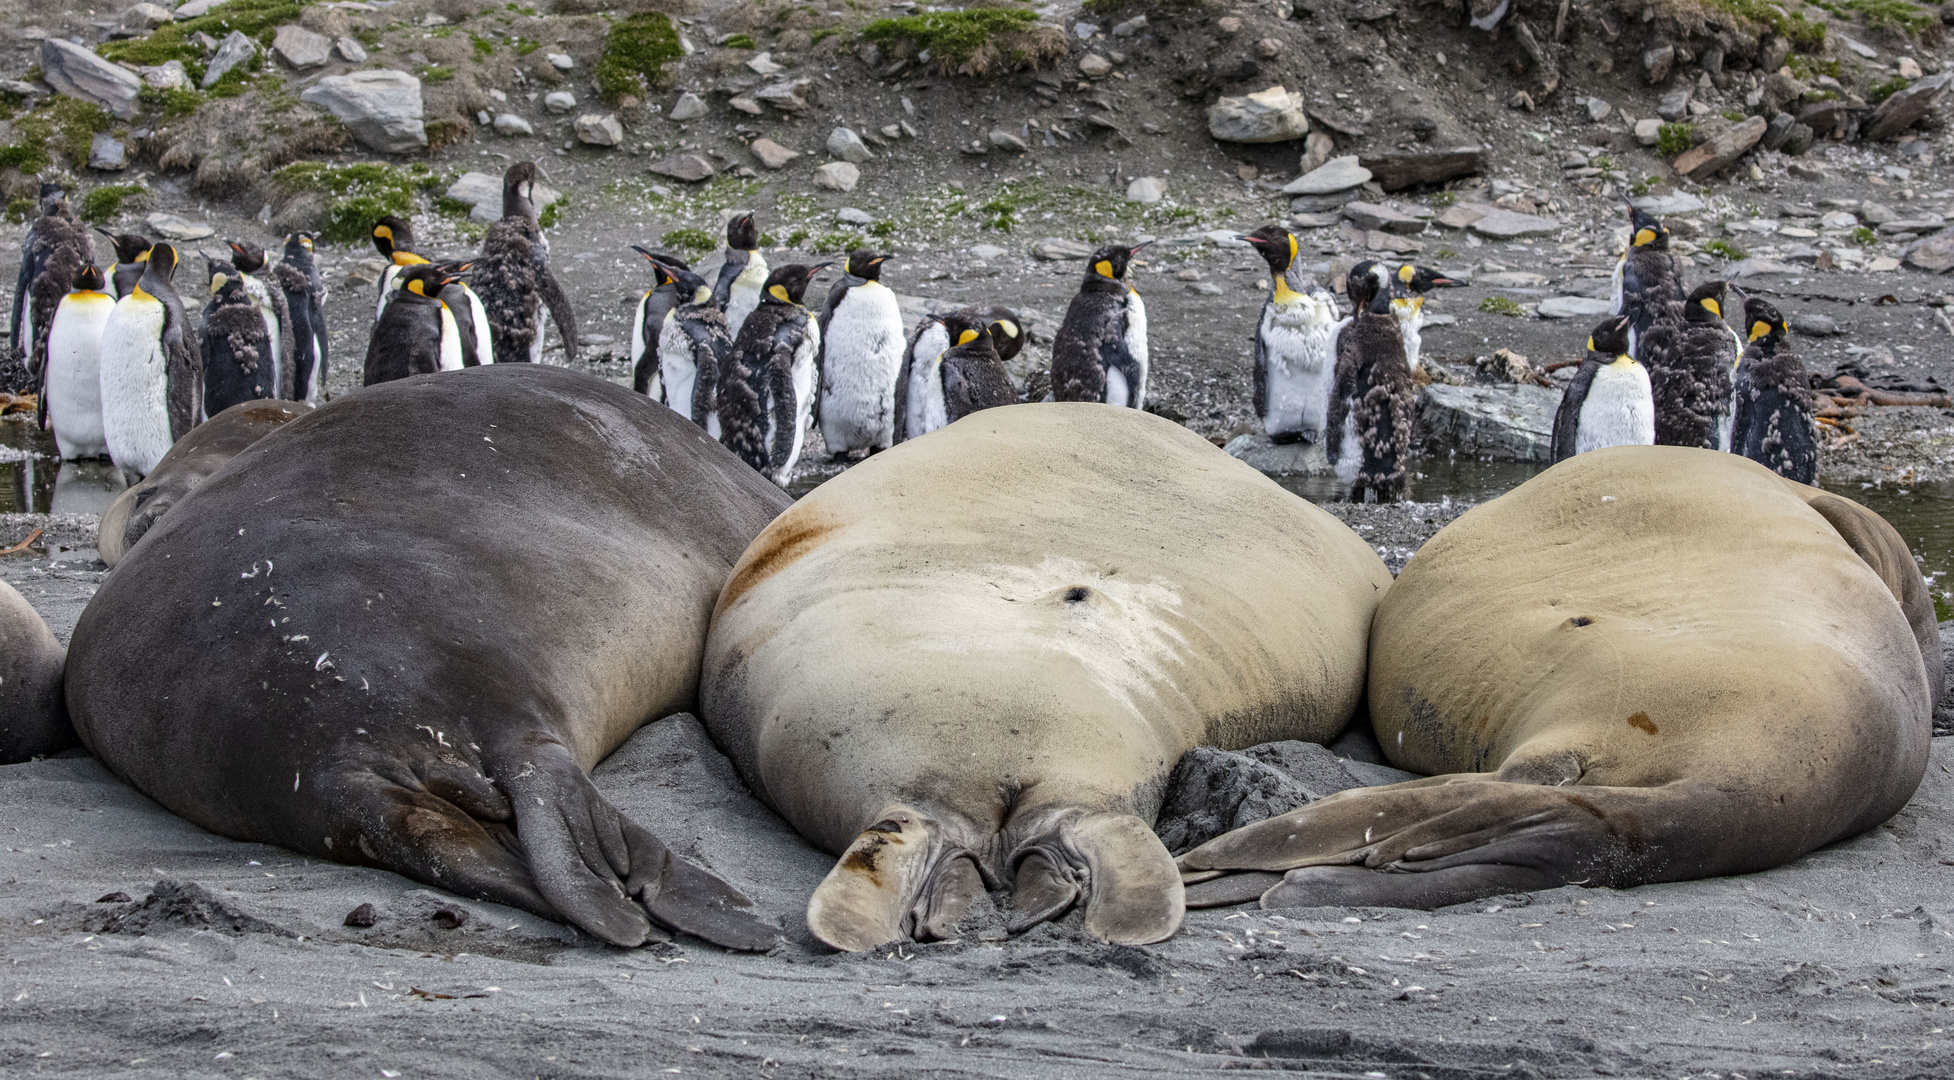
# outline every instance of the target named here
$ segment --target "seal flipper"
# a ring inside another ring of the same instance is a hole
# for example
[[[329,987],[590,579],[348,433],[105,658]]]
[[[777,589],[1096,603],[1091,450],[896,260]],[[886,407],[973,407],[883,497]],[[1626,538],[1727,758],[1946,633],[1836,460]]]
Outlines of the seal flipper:
[[[856,837],[811,897],[807,911],[808,928],[823,942],[842,951],[861,952],[900,940],[934,940],[952,937],[964,912],[986,884],[972,852],[948,839],[948,824],[909,806],[886,807],[876,822]]]
[[[1077,900],[1085,902],[1085,931],[1113,944],[1140,945],[1166,940],[1179,929],[1185,910],[1185,891],[1173,859],[1152,829],[1134,815],[1067,807],[1038,811],[1031,829],[1014,824],[1013,831],[1031,833],[1011,859],[1016,864],[1013,909],[1009,927],[1014,933],[1064,914]]]

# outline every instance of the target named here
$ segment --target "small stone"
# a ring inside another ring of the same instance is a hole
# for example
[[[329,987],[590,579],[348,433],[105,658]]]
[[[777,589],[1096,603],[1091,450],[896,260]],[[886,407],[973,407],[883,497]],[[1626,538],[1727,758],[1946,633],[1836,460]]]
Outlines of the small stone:
[[[778,171],[802,154],[788,149],[769,138],[762,137],[755,140],[749,145],[749,149],[765,168]]]
[[[432,916],[432,920],[439,928],[447,930],[457,929],[467,924],[471,917],[470,912],[465,908],[458,905],[449,905],[437,909]]]
[[[360,42],[351,36],[341,36],[336,39],[334,47],[342,60],[351,63],[364,63],[367,58],[366,50]]]
[[[1845,332],[1831,316],[1810,312],[1797,312],[1789,316],[1788,323],[1791,330],[1803,336],[1823,337],[1836,336]]]
[[[1155,177],[1137,177],[1130,182],[1126,190],[1126,197],[1128,201],[1146,204],[1159,202],[1167,193],[1167,184],[1163,179]]]
[[[1796,121],[1789,113],[1779,112],[1771,117],[1759,145],[1766,150],[1776,150],[1782,147]]]
[[[1292,228],[1305,229],[1325,228],[1337,225],[1342,216],[1338,213],[1311,213],[1303,212],[1291,214],[1289,223]]]
[[[1423,250],[1423,244],[1415,240],[1379,230],[1368,230],[1363,233],[1363,245],[1366,250],[1388,252],[1399,254],[1412,254]]]
[[[1612,111],[1612,106],[1606,101],[1598,97],[1591,97],[1586,100],[1586,108],[1591,120],[1598,123],[1606,119]]]
[[[1219,296],[1225,293],[1224,288],[1218,284],[1204,281],[1190,285],[1191,290],[1196,293],[1209,296]]]
[[[1074,24],[1073,31],[1080,40],[1088,40],[1101,31],[1099,25],[1084,21],[1079,21]]]
[[[126,903],[133,902],[133,898],[128,893],[118,890],[104,895],[98,898],[94,903]]]
[[[735,96],[728,100],[729,106],[738,111],[752,115],[760,115],[763,111],[762,106],[752,98],[743,96]]]
[[[1897,72],[1900,77],[1911,79],[1921,78],[1923,73],[1920,65],[1914,58],[1903,56],[1897,60]]]
[[[781,65],[775,62],[772,58],[770,52],[762,52],[748,59],[744,65],[757,74],[764,76],[769,76],[777,74],[786,69]]]
[[[875,219],[873,215],[861,209],[853,207],[843,207],[836,211],[836,219],[844,223],[860,226],[866,226],[874,223]]]
[[[670,120],[681,122],[693,120],[706,115],[709,109],[705,100],[693,92],[688,91],[681,94],[667,114]],[[756,103],[751,111],[756,113],[760,110]]]
[[[150,231],[166,239],[181,241],[188,241],[204,239],[215,235],[215,229],[205,223],[191,222],[178,216],[161,212],[156,212],[148,215],[145,219]]]
[[[1900,269],[1900,260],[1887,256],[1880,256],[1872,259],[1867,265],[1867,271],[1874,273],[1881,273],[1890,272]]]
[[[182,21],[199,17],[226,2],[226,0],[190,0],[175,9],[172,17],[178,21]]]
[[[1658,85],[1667,79],[1675,59],[1675,50],[1673,45],[1664,44],[1644,50],[1641,59],[1649,85]]]
[[[1788,131],[1785,140],[1780,147],[1781,152],[1789,156],[1803,155],[1813,143],[1816,134],[1810,126],[1800,123],[1794,123]],[[1818,180],[1824,177],[1823,170],[1815,166],[1794,162],[1787,166],[1787,172],[1795,178],[1810,180]]]
[[[574,128],[577,139],[587,145],[613,147],[621,144],[624,135],[620,120],[613,114],[582,114],[575,119]]]
[[[1876,59],[1879,55],[1876,49],[1847,36],[1841,34],[1836,36],[1836,40],[1844,44],[1846,48],[1862,58],[1869,59]]]
[[[1004,248],[988,244],[977,244],[967,249],[968,253],[974,257],[986,261],[1004,257],[1008,252]]]
[[[1493,210],[1492,206],[1469,204],[1455,204],[1440,211],[1433,221],[1446,228],[1466,229]]]
[[[1688,108],[1692,100],[1693,87],[1685,85],[1664,93],[1657,104],[1657,113],[1664,120],[1672,122],[1681,121],[1688,113]]]
[[[1148,20],[1146,15],[1142,14],[1115,25],[1110,32],[1111,36],[1118,38],[1134,37],[1148,26]]]
[[[545,106],[550,112],[560,114],[569,112],[575,109],[577,104],[574,94],[568,91],[559,90],[552,92],[545,96],[544,101]]]
[[[1468,225],[1471,231],[1486,236],[1503,239],[1557,234],[1561,227],[1559,222],[1551,218],[1525,214],[1495,207]]]
[[[1868,200],[1862,203],[1859,208],[1859,218],[1867,224],[1877,227],[1899,220],[1899,215],[1894,209],[1881,203]]]
[[[1222,97],[1208,109],[1209,134],[1218,141],[1246,143],[1269,143],[1303,138],[1309,131],[1309,121],[1300,95],[1291,95],[1281,84],[1241,97]]]
[[[1343,216],[1359,228],[1366,230],[1377,230],[1408,235],[1423,231],[1424,222],[1383,205],[1353,200],[1342,208]]]
[[[1061,238],[1043,238],[1032,245],[1032,253],[1035,258],[1046,261],[1059,261],[1082,260],[1090,258],[1094,249],[1089,245],[1078,241]]]
[[[567,54],[559,53],[549,53],[546,58],[550,64],[560,71],[569,71],[575,68],[575,60]]]
[[[532,125],[522,117],[512,113],[503,113],[496,116],[493,121],[493,128],[497,133],[506,137],[529,136],[535,134]]]
[[[357,928],[369,928],[377,924],[379,917],[378,911],[374,904],[367,902],[359,905],[346,915],[343,921],[344,926]]]
[[[1373,173],[1361,165],[1357,156],[1348,155],[1334,159],[1288,183],[1282,190],[1282,194],[1293,195],[1326,194],[1358,187],[1372,179]]]
[[[1673,215],[1691,213],[1704,209],[1706,205],[1702,198],[1688,192],[1676,192],[1669,195],[1659,196],[1641,196],[1630,200],[1630,205],[1660,218]]]
[[[298,70],[325,65],[330,58],[332,43],[330,38],[295,24],[288,24],[277,28],[271,49],[291,67]]]
[[[1945,220],[1936,214],[1925,217],[1900,219],[1884,223],[1878,226],[1878,232],[1882,235],[1907,234],[1915,235],[1936,231],[1945,227]]]
[[[666,157],[646,167],[648,172],[690,183],[701,182],[712,177],[716,171],[710,162],[703,156],[695,153],[680,153]]]
[[[1243,20],[1238,17],[1226,16],[1217,21],[1217,28],[1221,34],[1231,36],[1240,32],[1243,27]]]
[[[1663,121],[1656,118],[1639,119],[1634,126],[1634,134],[1639,144],[1645,146],[1652,146],[1658,144],[1660,131]]]
[[[1001,129],[992,129],[988,134],[988,139],[992,146],[1002,149],[1024,152],[1028,149],[1025,141],[1017,135]]]
[[[488,126],[493,121],[491,116],[485,109],[477,112],[476,117],[477,123],[482,126]]]
[[[845,193],[853,190],[859,181],[861,171],[855,164],[845,161],[837,161],[824,164],[814,171],[812,181],[816,187]]]
[[[187,89],[190,83],[185,69],[180,60],[170,60],[160,65],[139,68],[139,73],[145,86],[155,89]]]
[[[754,101],[770,106],[780,111],[797,114],[807,112],[809,107],[803,95],[804,91],[811,83],[805,80],[789,80],[768,85],[754,92],[751,96]]]
[[[1536,313],[1543,318],[1559,319],[1570,318],[1593,318],[1609,314],[1612,309],[1611,300],[1572,296],[1556,296],[1541,300],[1535,308]]]
[[[108,132],[99,132],[92,137],[89,154],[88,167],[93,170],[116,172],[124,170],[127,166],[124,144]]]
[[[1839,229],[1850,229],[1858,226],[1859,222],[1856,216],[1850,212],[1834,210],[1823,214],[1819,219],[1820,226],[1824,228]]]
[[[1089,52],[1078,59],[1077,66],[1081,74],[1091,79],[1101,79],[1110,74],[1113,69],[1112,63],[1105,57],[1097,53]]]
[[[146,32],[174,20],[175,16],[169,9],[153,3],[143,2],[134,5],[124,11],[120,23],[122,28],[139,32]]]
[[[874,159],[876,155],[868,147],[857,133],[847,127],[836,127],[830,134],[826,142],[826,149],[833,156],[841,159],[846,162],[859,163]]]
[[[1300,173],[1308,173],[1320,167],[1331,159],[1335,151],[1334,141],[1331,136],[1323,132],[1312,131],[1306,137],[1304,143],[1305,149],[1300,162]]]
[[[208,65],[200,86],[207,91],[239,64],[257,58],[258,47],[253,40],[239,31],[233,30],[222,41]]]
[[[1284,44],[1279,38],[1267,37],[1258,40],[1255,45],[1256,52],[1263,60],[1272,60],[1276,58],[1283,52]]]
[[[1921,241],[1910,248],[1905,255],[1906,264],[1934,273],[1944,273],[1954,268],[1954,235],[1938,235]]]

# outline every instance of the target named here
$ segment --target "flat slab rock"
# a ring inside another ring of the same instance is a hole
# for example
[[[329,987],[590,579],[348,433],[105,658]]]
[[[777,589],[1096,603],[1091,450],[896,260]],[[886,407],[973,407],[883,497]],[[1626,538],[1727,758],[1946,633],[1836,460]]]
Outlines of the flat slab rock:
[[[1503,239],[1557,234],[1562,227],[1560,222],[1552,218],[1526,214],[1495,207],[1473,220],[1466,226],[1470,231],[1489,237]]]
[[[1443,454],[1449,452],[1494,460],[1547,463],[1551,460],[1551,437],[1553,417],[1562,396],[1559,390],[1523,384],[1461,386],[1433,383],[1419,397],[1419,427],[1427,453]]]
[[[1436,185],[1459,177],[1478,174],[1483,170],[1487,146],[1464,146],[1445,149],[1382,152],[1362,155],[1360,165],[1369,170],[1384,191],[1391,192],[1422,185]]]
[[[1290,182],[1281,190],[1284,195],[1325,195],[1358,187],[1372,179],[1372,173],[1361,165],[1355,154],[1333,159]]]

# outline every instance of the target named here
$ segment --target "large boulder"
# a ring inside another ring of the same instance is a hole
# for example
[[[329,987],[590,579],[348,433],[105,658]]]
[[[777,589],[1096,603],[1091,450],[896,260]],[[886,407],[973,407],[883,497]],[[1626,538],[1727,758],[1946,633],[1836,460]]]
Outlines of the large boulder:
[[[1242,97],[1222,97],[1209,109],[1208,120],[1211,136],[1218,141],[1242,143],[1269,143],[1303,139],[1309,132],[1309,122],[1301,95],[1292,95],[1280,84]]]
[[[1425,388],[1419,400],[1419,427],[1426,452],[1434,454],[1456,453],[1463,456],[1512,461],[1550,463],[1552,423],[1562,395],[1558,390],[1524,384],[1463,386],[1434,383]]]
[[[420,79],[404,72],[389,70],[364,70],[323,78],[300,94],[302,101],[329,109],[362,145],[382,153],[406,153],[425,148],[428,144],[424,123]]]
[[[57,92],[98,106],[126,121],[134,116],[143,83],[137,74],[101,58],[89,50],[65,40],[49,36],[42,41],[41,54],[42,78]]]
[[[1869,115],[1862,126],[1862,139],[1879,140],[1895,137],[1921,119],[1940,99],[1954,74],[1942,74],[1918,80],[1887,98]]]
[[[1671,165],[1677,174],[1698,181],[1711,177],[1732,165],[1760,141],[1768,127],[1768,120],[1759,116],[1750,116],[1721,130],[1704,142],[1678,156]]]
[[[1486,146],[1463,146],[1437,149],[1396,150],[1365,154],[1360,157],[1361,166],[1370,171],[1384,191],[1391,192],[1424,185],[1437,185],[1458,177],[1477,174],[1483,171]]]

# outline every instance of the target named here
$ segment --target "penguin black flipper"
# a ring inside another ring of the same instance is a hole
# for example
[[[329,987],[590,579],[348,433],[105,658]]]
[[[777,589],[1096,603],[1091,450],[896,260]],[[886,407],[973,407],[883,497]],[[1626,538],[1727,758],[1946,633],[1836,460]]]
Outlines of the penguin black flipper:
[[[1253,406],[1257,417],[1268,416],[1268,367],[1267,348],[1263,336],[1259,333],[1254,336],[1252,368],[1252,392]]]
[[[57,217],[48,219],[47,235],[51,246],[47,249],[39,271],[31,282],[28,308],[31,314],[33,339],[25,344],[27,369],[32,373],[44,365],[47,344],[55,313],[69,292],[75,275],[85,266],[93,262],[93,245],[89,231],[71,220]]]
[[[575,312],[563,288],[549,269],[546,250],[539,243],[535,248],[539,258],[536,274],[536,282],[539,293],[564,343],[566,363],[578,360],[579,339]]]
[[[301,270],[282,262],[269,270],[274,295],[282,297],[287,309],[280,325],[288,326],[292,352],[292,363],[289,380],[282,383],[288,400],[305,400],[304,387],[323,366],[323,339],[323,325],[314,321],[318,316],[317,305],[312,295],[310,279]]]
[[[731,343],[724,333],[713,333],[696,323],[688,322],[684,328],[688,337],[695,369],[691,418],[703,427],[707,418],[717,412],[719,407],[718,396],[722,373],[730,366]]]
[[[173,292],[161,297],[165,311],[165,322],[161,338],[166,364],[167,404],[172,440],[180,439],[200,422],[204,395],[203,386],[204,373],[200,351],[191,340],[187,314],[179,298]]]
[[[792,456],[798,424],[798,400],[793,383],[792,370],[795,356],[805,336],[807,313],[797,310],[780,321],[771,340],[766,366],[767,404],[773,425],[773,439],[768,451],[768,474],[778,470]]]
[[[1579,413],[1601,364],[1599,360],[1591,356],[1581,362],[1574,377],[1564,391],[1553,421],[1550,463],[1558,463],[1576,455]]]

